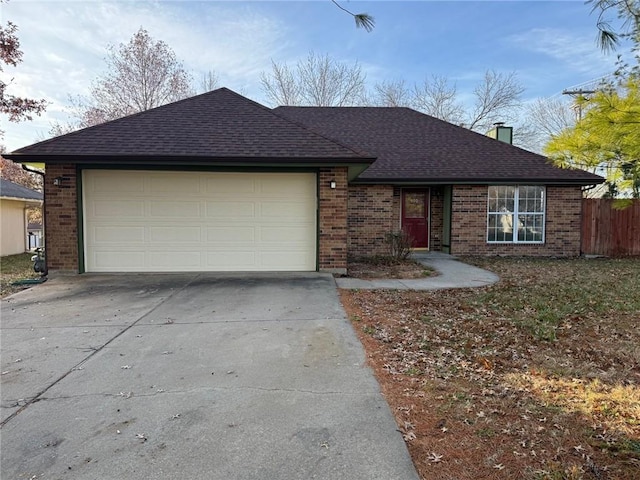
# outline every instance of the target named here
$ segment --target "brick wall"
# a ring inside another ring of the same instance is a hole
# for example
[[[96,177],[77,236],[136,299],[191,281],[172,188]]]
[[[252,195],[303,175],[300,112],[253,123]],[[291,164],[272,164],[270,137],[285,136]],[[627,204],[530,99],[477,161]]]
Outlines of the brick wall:
[[[332,168],[321,168],[319,174],[319,270],[334,273],[346,273],[347,261],[347,198],[348,192],[347,167],[336,167]],[[336,181],[336,189],[330,188],[330,181]]]
[[[47,165],[44,186],[44,211],[46,252],[47,266],[50,271],[69,272],[78,272],[78,242],[77,235],[78,231],[76,173],[75,165]],[[54,179],[62,178],[61,185],[54,185]]]
[[[435,186],[430,188],[430,230],[429,249],[432,251],[442,251],[443,227],[443,196],[444,194],[443,187],[439,186]]]
[[[388,232],[399,229],[399,188],[397,193],[392,185],[351,185],[349,189],[348,206],[348,249],[349,257],[354,258],[365,256],[382,255],[386,254],[388,250],[385,240],[385,236]],[[398,218],[398,223],[393,223],[395,218]]]
[[[458,255],[472,254],[489,255],[557,256],[579,256],[580,250],[581,200],[582,194],[579,186],[547,186],[546,191],[546,223],[544,244],[490,244],[486,242],[487,216],[487,204],[488,186],[453,185],[451,253]]]

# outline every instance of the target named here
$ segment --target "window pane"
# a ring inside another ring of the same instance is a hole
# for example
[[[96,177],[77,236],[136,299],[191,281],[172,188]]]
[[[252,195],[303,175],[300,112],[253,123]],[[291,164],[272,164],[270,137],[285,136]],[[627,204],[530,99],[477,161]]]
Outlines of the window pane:
[[[513,215],[511,214],[499,213],[501,214],[489,214],[488,219],[487,241],[492,242],[509,242],[513,241]]]
[[[425,218],[425,192],[404,192],[404,218]]]
[[[519,219],[518,240],[524,242],[542,242],[542,233],[543,216],[540,214],[520,214]]]

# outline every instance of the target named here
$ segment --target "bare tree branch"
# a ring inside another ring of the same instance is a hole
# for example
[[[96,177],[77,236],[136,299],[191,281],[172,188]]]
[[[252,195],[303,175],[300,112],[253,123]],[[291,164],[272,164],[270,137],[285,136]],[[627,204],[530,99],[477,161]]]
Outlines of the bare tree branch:
[[[455,84],[450,86],[447,78],[437,75],[433,75],[430,80],[426,77],[422,85],[414,85],[413,98],[413,105],[415,109],[432,116],[451,123],[458,124],[463,123],[464,113],[464,108],[457,98],[457,90]]]
[[[507,74],[498,73],[492,70],[488,70],[485,74],[483,82],[474,89],[474,94],[476,98],[475,106],[467,120],[468,129],[483,131],[487,131],[494,122],[501,121],[511,121],[513,110],[519,108],[521,104],[521,96],[524,91],[523,87],[517,80],[517,76],[515,72]]]
[[[277,105],[336,106],[347,106],[360,104],[365,90],[365,77],[358,63],[351,65],[338,62],[327,55],[319,56],[310,51],[306,59],[298,62],[294,71],[290,69],[287,64],[278,64],[272,61],[272,70],[271,74],[261,73],[261,80],[262,88],[270,103]]]
[[[396,80],[392,81],[385,81],[374,85],[374,98],[366,103],[378,106],[391,107],[409,107],[413,105],[412,92],[407,88],[405,80]]]

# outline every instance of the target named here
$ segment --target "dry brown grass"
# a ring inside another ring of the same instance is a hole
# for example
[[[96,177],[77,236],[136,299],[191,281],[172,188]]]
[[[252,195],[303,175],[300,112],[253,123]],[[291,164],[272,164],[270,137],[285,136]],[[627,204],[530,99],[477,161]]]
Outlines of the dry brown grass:
[[[423,479],[640,479],[640,259],[613,260],[539,260],[474,258],[465,260],[500,274],[501,282],[486,288],[424,292],[376,291],[342,291],[342,299],[404,435],[413,460]]]
[[[0,257],[0,299],[5,297],[29,287],[30,286],[14,286],[10,284],[18,280],[40,278],[40,274],[33,271],[33,264],[30,259],[32,254],[31,253],[20,254]]]

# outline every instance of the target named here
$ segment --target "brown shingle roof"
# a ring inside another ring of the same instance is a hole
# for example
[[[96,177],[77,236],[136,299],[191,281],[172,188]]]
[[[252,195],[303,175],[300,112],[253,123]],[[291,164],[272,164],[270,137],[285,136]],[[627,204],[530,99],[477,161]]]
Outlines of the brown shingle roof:
[[[581,170],[560,169],[554,166],[544,157],[440,120],[407,108],[369,107],[277,107],[275,112],[342,143],[366,151],[377,157],[377,161],[358,177],[357,182],[413,182],[417,181],[466,183],[473,182],[521,182],[594,184],[603,182],[603,178]]]
[[[216,160],[243,161],[260,160],[277,162],[290,161],[330,163],[340,162],[369,163],[373,160],[352,149],[275,114],[272,110],[224,88],[217,90],[38,143],[20,149],[6,156],[14,160],[27,161],[36,157],[46,157],[46,162],[82,160],[89,161],[101,158],[110,161],[127,157],[132,163],[143,158],[160,163],[167,158],[179,159],[188,157],[195,161]]]

